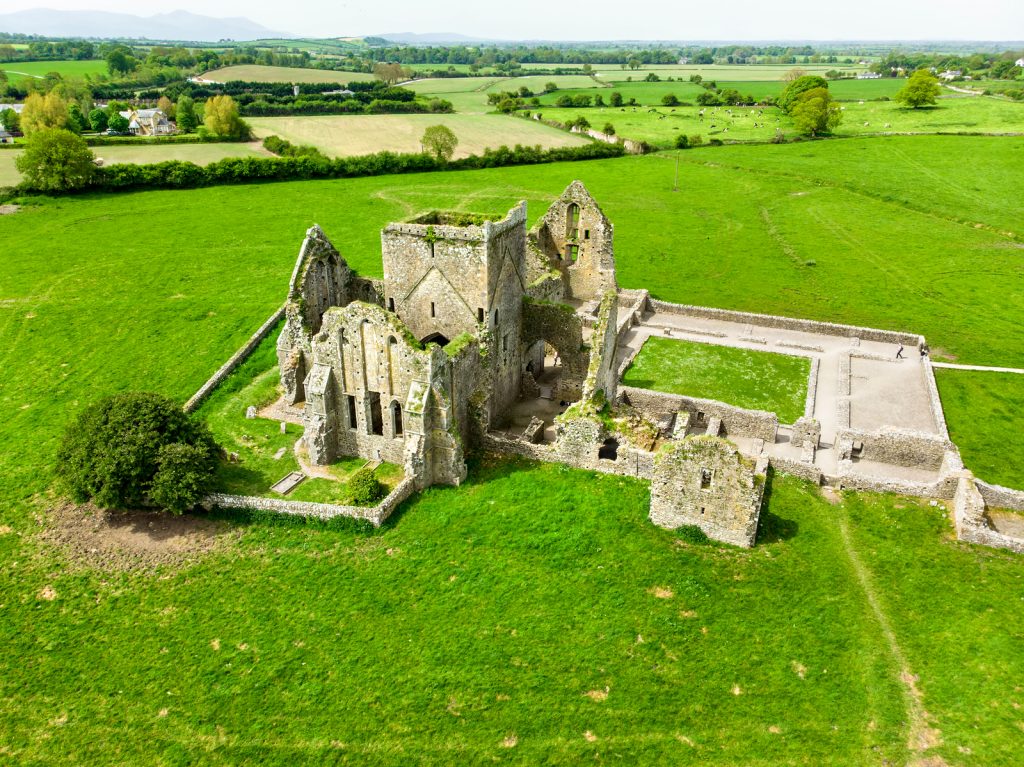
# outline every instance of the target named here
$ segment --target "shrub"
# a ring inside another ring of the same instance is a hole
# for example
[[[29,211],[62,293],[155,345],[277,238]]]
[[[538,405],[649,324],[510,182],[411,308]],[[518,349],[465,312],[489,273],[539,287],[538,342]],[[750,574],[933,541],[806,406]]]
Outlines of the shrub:
[[[675,147],[678,149],[685,149],[690,146],[690,142],[688,137],[683,134],[678,134],[675,139]]]
[[[607,123],[603,126],[602,132],[609,136],[613,136],[616,134],[616,130],[613,124]]]
[[[373,505],[387,495],[387,488],[375,475],[372,470],[365,467],[357,471],[348,482],[347,487],[349,498],[353,504],[363,506]]]
[[[699,146],[703,144],[703,138],[700,134],[696,134],[688,137],[688,146],[693,147]]]
[[[58,453],[57,473],[73,497],[79,501],[92,500],[103,508],[135,508],[155,504],[179,513],[198,502],[212,481],[219,449],[206,426],[189,418],[175,402],[161,395],[143,392],[124,392],[101,400],[85,409],[67,429]]]
[[[667,94],[661,98],[662,104],[665,106],[678,106],[680,102],[678,98],[673,94]]]

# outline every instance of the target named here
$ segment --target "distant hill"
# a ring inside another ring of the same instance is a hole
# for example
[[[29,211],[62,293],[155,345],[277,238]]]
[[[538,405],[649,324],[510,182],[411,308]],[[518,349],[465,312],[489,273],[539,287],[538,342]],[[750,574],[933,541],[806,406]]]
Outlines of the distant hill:
[[[253,40],[261,38],[290,37],[288,33],[272,30],[243,17],[217,18],[193,14],[185,11],[177,11],[145,17],[126,14],[95,11],[72,11],[40,9],[0,14],[0,32],[35,34],[54,37],[115,38],[209,42],[225,39],[238,40]]]
[[[405,32],[374,35],[372,37],[381,38],[396,43],[416,45],[461,44],[499,42],[505,42],[491,38],[472,37],[456,33],[443,32],[437,33],[415,33]]]

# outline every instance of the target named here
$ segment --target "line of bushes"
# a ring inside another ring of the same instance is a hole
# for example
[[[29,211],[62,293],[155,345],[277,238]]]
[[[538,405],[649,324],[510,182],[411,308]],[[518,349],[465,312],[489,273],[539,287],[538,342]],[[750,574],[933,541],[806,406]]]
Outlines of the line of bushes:
[[[329,115],[354,114],[396,114],[419,113],[450,113],[454,110],[450,101],[435,98],[429,102],[411,101],[375,100],[365,103],[352,99],[337,101],[314,99],[297,99],[283,103],[275,103],[259,100],[246,104],[240,104],[239,109],[240,114],[247,117],[260,116]]]
[[[172,161],[146,165],[116,164],[96,169],[88,185],[79,191],[107,190],[114,191],[153,188],[183,189],[226,184],[313,179],[342,178],[450,170],[467,170],[508,166],[614,158],[625,154],[622,145],[595,142],[584,146],[547,149],[517,145],[513,148],[505,146],[448,162],[440,161],[431,155],[385,152],[355,157],[330,159],[323,156],[297,156],[273,158],[226,158],[203,167],[190,162]],[[31,188],[20,186],[14,192],[33,192]]]
[[[276,135],[272,135],[265,138],[262,145],[264,149],[280,157],[307,157],[328,160],[330,159],[316,147],[311,145],[296,145]]]

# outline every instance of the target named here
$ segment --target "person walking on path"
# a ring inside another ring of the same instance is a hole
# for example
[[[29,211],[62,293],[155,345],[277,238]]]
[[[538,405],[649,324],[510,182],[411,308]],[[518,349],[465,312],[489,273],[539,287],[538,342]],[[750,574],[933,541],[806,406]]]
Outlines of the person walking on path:
[[[904,359],[903,355],[902,355],[904,348],[903,344],[901,343],[900,342],[896,355],[896,359]]]

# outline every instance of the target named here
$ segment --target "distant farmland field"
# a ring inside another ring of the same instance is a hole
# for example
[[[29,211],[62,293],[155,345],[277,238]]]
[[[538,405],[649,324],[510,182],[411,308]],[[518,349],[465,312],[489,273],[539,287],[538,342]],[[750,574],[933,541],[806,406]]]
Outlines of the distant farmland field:
[[[330,83],[344,84],[350,82],[370,81],[374,79],[372,74],[367,73],[313,69],[256,65],[240,65],[215,70],[202,74],[203,78],[224,82],[236,80],[250,82]]]
[[[145,164],[172,160],[189,161],[202,166],[227,157],[266,157],[274,156],[264,150],[258,142],[247,143],[177,144],[101,146],[90,148],[96,156],[103,159],[105,165],[120,163]],[[22,179],[15,167],[15,159],[22,153],[18,150],[5,150],[0,153],[0,187],[16,185]]]
[[[107,73],[107,66],[104,60],[67,60],[65,61],[3,62],[0,66],[0,70],[6,72],[11,82],[18,82],[27,78],[40,78],[51,72],[56,72],[65,77],[84,77],[88,75],[93,76]]]
[[[258,138],[274,134],[297,144],[312,144],[331,156],[354,156],[387,150],[398,152],[420,152],[420,137],[428,126],[440,124],[448,126],[458,137],[457,157],[480,153],[486,148],[496,148],[502,145],[540,145],[546,148],[582,145],[586,139],[533,122],[496,115],[481,114],[425,115],[374,115],[253,118],[249,120]]]

